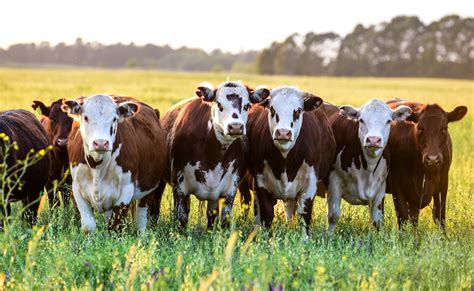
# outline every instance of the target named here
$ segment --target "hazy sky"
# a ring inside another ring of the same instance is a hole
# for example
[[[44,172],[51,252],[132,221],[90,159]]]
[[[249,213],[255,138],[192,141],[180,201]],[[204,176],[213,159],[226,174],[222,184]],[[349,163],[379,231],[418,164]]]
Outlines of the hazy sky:
[[[313,1],[293,0],[289,1],[245,0],[235,1],[185,0],[135,0],[131,1],[117,0],[83,0],[79,1],[59,0],[1,0],[0,5],[0,47],[6,48],[10,44],[20,42],[39,42],[45,40],[53,44],[60,42],[73,43],[77,37],[82,37],[84,41],[97,41],[107,44],[119,42],[140,44],[151,43],[162,45],[168,44],[175,48],[185,45],[189,47],[199,47],[209,51],[215,48],[236,52],[242,49],[259,49],[269,45],[272,41],[282,40],[293,32],[304,33],[311,31],[320,33],[331,31],[344,35],[351,31],[358,22],[367,25],[389,20],[396,15],[415,15],[427,23],[449,14],[456,14],[466,17],[474,17],[474,0],[396,0],[392,1],[360,0],[337,0]]]

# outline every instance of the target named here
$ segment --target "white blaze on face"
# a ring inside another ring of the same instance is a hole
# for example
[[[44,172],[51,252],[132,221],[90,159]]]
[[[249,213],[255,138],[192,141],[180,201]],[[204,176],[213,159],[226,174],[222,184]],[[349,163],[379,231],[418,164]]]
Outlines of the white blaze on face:
[[[349,118],[354,120],[359,123],[358,135],[361,145],[372,155],[376,156],[380,155],[387,144],[390,132],[390,126],[392,121],[397,121],[406,119],[411,113],[410,107],[402,106],[393,111],[387,104],[378,99],[372,99],[361,107],[360,109],[356,109],[350,106],[341,106],[341,113]]]
[[[238,82],[225,82],[218,87],[212,108],[212,120],[214,127],[224,134],[226,136],[233,135],[238,136],[246,134],[246,126],[248,115],[248,111],[250,107],[249,93],[246,87],[242,84]],[[243,129],[241,133],[237,133],[239,128]]]
[[[294,87],[275,87],[271,92],[266,108],[268,111],[268,118],[270,133],[276,147],[285,152],[289,151],[294,145],[299,135],[300,129],[301,129],[304,109],[304,92]]]

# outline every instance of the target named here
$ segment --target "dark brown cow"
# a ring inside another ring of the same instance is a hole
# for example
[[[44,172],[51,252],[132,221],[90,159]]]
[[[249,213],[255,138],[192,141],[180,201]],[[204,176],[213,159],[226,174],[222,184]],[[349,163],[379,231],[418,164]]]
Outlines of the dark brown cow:
[[[183,101],[172,107],[165,115],[161,121],[163,127],[166,132],[169,161],[167,180],[173,188],[176,215],[182,227],[187,225],[190,201],[190,194],[194,194],[200,200],[208,201],[207,213],[208,221],[208,228],[212,226],[218,214],[219,198],[224,200],[223,206],[220,211],[223,224],[227,223],[227,217],[232,208],[235,194],[239,183],[246,170],[245,156],[247,144],[244,138],[246,133],[247,115],[252,103],[261,102],[269,93],[267,89],[251,90],[240,82],[227,82],[223,83],[216,90],[207,84],[199,87],[196,93],[198,97],[191,98]]]
[[[163,174],[166,158],[165,136],[159,123],[158,115],[153,108],[130,97],[113,97],[109,95],[94,95],[85,99],[67,100],[63,102],[63,109],[78,122],[73,124],[68,140],[68,155],[71,166],[72,184],[74,198],[81,216],[82,226],[86,232],[94,231],[96,227],[93,211],[105,212],[108,217],[113,216],[109,223],[109,228],[114,228],[118,225],[132,200],[139,200],[137,212],[137,227],[140,232],[146,228],[147,220],[147,210],[153,199],[153,195]]]
[[[31,150],[36,153],[47,148],[49,144],[47,135],[43,127],[33,114],[24,110],[11,110],[7,111],[0,111],[0,134],[3,136],[0,139],[0,163],[5,158],[7,159],[7,165],[9,169],[18,163],[17,162],[25,160],[28,154]],[[28,167],[25,173],[18,182],[22,181],[22,185],[16,184],[17,180],[13,179],[10,184],[5,184],[3,195],[8,197],[0,197],[6,201],[0,201],[0,203],[2,211],[7,210],[6,216],[9,216],[10,207],[9,203],[15,201],[23,201],[24,205],[30,205],[28,210],[33,214],[28,216],[30,223],[35,222],[40,193],[44,190],[44,186],[48,177],[47,173],[49,168],[50,163],[48,158],[42,158],[36,163]],[[7,143],[17,143],[17,149],[11,148],[7,157],[4,156]],[[5,207],[1,204],[6,203]]]
[[[49,137],[50,143],[53,147],[52,151],[49,153],[50,159],[50,165],[48,181],[45,187],[48,189],[48,193],[50,205],[55,205],[54,188],[55,181],[58,182],[64,181],[64,185],[60,185],[60,189],[64,194],[66,189],[72,183],[70,175],[64,176],[69,166],[67,148],[67,139],[74,120],[61,110],[63,99],[60,99],[53,102],[50,106],[46,106],[43,102],[37,100],[33,101],[32,108],[41,114],[40,120],[46,131]],[[66,201],[67,203],[69,195],[64,195]]]
[[[409,217],[412,222],[416,224],[418,220],[419,211],[428,205],[434,199],[433,218],[436,223],[444,228],[445,223],[446,201],[448,186],[448,176],[452,158],[452,147],[451,138],[448,131],[448,123],[462,119],[467,112],[467,107],[459,106],[450,112],[445,112],[438,104],[431,104],[427,105],[419,103],[395,99],[386,102],[392,109],[401,105],[405,105],[411,108],[414,113],[404,122],[399,122],[392,128],[388,145],[391,159],[389,179],[390,183],[390,188],[388,192],[392,192],[399,225],[400,227]]]
[[[296,207],[299,218],[304,218],[307,232],[311,221],[313,200],[317,190],[317,182],[325,178],[328,174],[334,157],[336,146],[330,124],[323,108],[318,108],[322,103],[322,99],[309,93],[303,92],[296,88],[283,86],[275,88],[271,91],[270,97],[259,106],[252,109],[249,115],[249,131],[248,135],[250,147],[250,171],[253,177],[255,190],[256,222],[263,221],[264,225],[270,226],[274,216],[274,206],[279,198],[286,202],[286,208],[287,220],[291,219]]]

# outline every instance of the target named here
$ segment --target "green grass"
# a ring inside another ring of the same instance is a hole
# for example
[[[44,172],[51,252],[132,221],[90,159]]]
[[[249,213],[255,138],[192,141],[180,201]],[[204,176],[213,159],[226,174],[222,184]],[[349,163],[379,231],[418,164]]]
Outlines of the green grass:
[[[42,211],[38,225],[32,229],[19,219],[15,219],[8,230],[0,234],[0,290],[3,284],[8,288],[110,288],[117,287],[165,289],[194,289],[211,285],[215,289],[267,289],[271,286],[297,289],[369,288],[374,289],[472,289],[474,268],[473,243],[473,145],[472,137],[474,82],[442,79],[322,78],[275,76],[231,75],[229,79],[240,79],[253,87],[263,83],[272,86],[284,84],[294,85],[318,95],[330,103],[360,105],[371,98],[388,98],[397,97],[426,102],[437,102],[448,111],[461,104],[468,105],[470,112],[462,121],[449,125],[454,145],[454,158],[450,174],[447,216],[447,235],[438,230],[431,219],[431,206],[422,211],[418,229],[398,230],[391,196],[387,196],[384,228],[378,233],[368,223],[369,217],[366,208],[343,203],[341,219],[332,238],[326,235],[326,205],[324,199],[316,198],[310,238],[307,242],[296,224],[284,222],[283,207],[278,204],[275,224],[271,230],[260,229],[254,234],[252,220],[241,218],[239,203],[235,205],[231,228],[207,231],[199,218],[197,201],[193,198],[190,223],[185,233],[178,232],[170,214],[171,202],[169,188],[164,195],[161,218],[141,236],[135,235],[135,223],[128,224],[123,234],[110,233],[106,230],[103,219],[99,214],[99,232],[86,236],[80,231],[80,222],[71,206]],[[175,73],[142,71],[0,69],[0,109],[15,108],[28,108],[34,99],[49,101],[62,97],[70,98],[104,92],[134,96],[158,108],[164,112],[174,103],[193,94],[197,85],[203,81],[210,81],[216,85],[227,78],[226,74]]]

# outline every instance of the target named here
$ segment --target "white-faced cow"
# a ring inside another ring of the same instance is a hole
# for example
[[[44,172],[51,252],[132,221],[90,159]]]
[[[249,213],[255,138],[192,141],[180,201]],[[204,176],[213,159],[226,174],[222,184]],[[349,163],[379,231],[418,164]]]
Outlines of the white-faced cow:
[[[95,231],[96,227],[93,211],[105,212],[109,219],[109,229],[115,228],[119,224],[131,201],[139,200],[137,212],[137,227],[139,231],[144,231],[147,223],[147,209],[153,199],[153,195],[164,170],[166,158],[166,152],[164,134],[160,126],[158,116],[151,107],[132,98],[106,95],[94,95],[85,99],[65,100],[63,104],[63,109],[78,122],[74,123],[68,141],[68,152],[73,182],[72,186],[74,198],[81,216],[82,228],[87,232]]]
[[[260,102],[267,97],[270,92],[266,89],[252,90],[240,82],[227,81],[223,83],[215,90],[209,83],[199,86],[196,93],[197,97],[187,99],[172,107],[165,115],[161,121],[162,126],[166,132],[169,162],[167,173],[167,181],[173,186],[175,213],[182,227],[187,224],[190,207],[190,194],[194,194],[200,201],[208,201],[207,211],[208,227],[212,227],[219,211],[223,226],[228,223],[228,215],[232,208],[235,194],[241,177],[246,173],[246,156],[247,146],[245,138],[248,112],[252,104]],[[219,210],[219,198],[225,201]]]
[[[386,147],[392,122],[406,119],[411,113],[410,107],[402,106],[394,110],[390,109],[383,101],[374,98],[358,109],[347,105],[339,108],[329,104],[325,105],[337,144],[336,157],[333,167],[329,175],[327,184],[328,198],[328,212],[329,232],[332,233],[340,215],[341,198],[353,205],[368,205],[372,222],[378,227],[382,218],[382,210],[388,172],[388,156]]]
[[[14,166],[21,166],[16,168],[18,170],[24,169],[19,163],[28,159],[31,163],[31,156],[30,151],[36,153],[47,148],[49,144],[47,135],[43,127],[33,114],[24,110],[9,110],[0,112],[0,164],[6,160],[7,169],[3,169],[2,174],[13,173]],[[27,210],[24,214],[31,224],[36,221],[36,215],[39,203],[39,198],[40,194],[43,190],[48,177],[47,173],[49,168],[50,163],[49,158],[45,157],[27,167],[25,172],[17,171],[16,175],[10,177],[10,182],[3,180],[0,192],[0,199],[4,199],[0,204],[1,210],[5,216],[8,216],[10,211],[10,202],[18,201],[22,201]],[[6,148],[10,148],[7,156]],[[16,146],[11,145],[16,142]]]
[[[254,181],[256,218],[257,223],[263,221],[264,225],[270,226],[274,216],[274,206],[279,198],[285,202],[287,219],[291,220],[296,208],[299,218],[303,218],[306,225],[305,230],[308,231],[311,220],[313,200],[317,190],[317,182],[325,178],[329,171],[334,157],[336,145],[329,122],[323,108],[318,108],[323,103],[322,99],[310,93],[304,92],[295,87],[283,86],[272,89],[270,96],[259,106],[252,108],[249,117],[249,132],[248,136],[250,147],[250,171]]]

